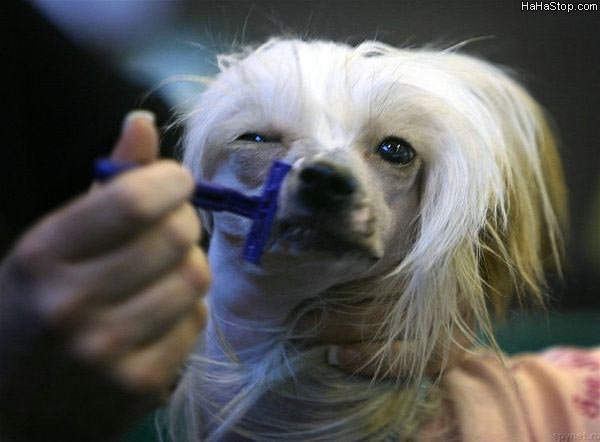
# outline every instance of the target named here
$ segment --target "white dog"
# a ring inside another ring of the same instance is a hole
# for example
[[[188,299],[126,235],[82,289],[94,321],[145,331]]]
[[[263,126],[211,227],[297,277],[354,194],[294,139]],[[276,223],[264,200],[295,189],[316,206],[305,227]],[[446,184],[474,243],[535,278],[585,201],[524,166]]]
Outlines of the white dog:
[[[455,348],[472,349],[482,334],[492,346],[491,315],[503,312],[514,293],[522,300],[543,301],[545,282],[543,268],[546,263],[560,269],[565,196],[559,159],[542,110],[520,85],[495,66],[455,51],[401,50],[373,41],[355,47],[329,42],[274,39],[253,50],[218,58],[221,71],[201,97],[188,121],[184,160],[198,178],[221,183],[247,193],[259,193],[272,160],[281,159],[294,165],[281,190],[275,227],[260,267],[242,261],[240,252],[250,222],[230,214],[201,214],[210,235],[209,260],[215,278],[208,298],[212,316],[206,333],[170,404],[174,439],[312,441],[404,440],[418,437],[442,405],[446,393],[438,377],[425,377],[427,364],[436,359],[444,362]],[[326,348],[305,344],[339,310],[366,312],[355,326],[365,328],[365,340],[379,345],[372,362],[382,367],[375,379],[351,377],[326,363]],[[298,330],[297,319],[307,313],[320,318],[315,328]],[[383,312],[376,324],[368,323],[369,311]],[[391,372],[403,375],[391,380]],[[402,341],[401,352],[394,344]]]

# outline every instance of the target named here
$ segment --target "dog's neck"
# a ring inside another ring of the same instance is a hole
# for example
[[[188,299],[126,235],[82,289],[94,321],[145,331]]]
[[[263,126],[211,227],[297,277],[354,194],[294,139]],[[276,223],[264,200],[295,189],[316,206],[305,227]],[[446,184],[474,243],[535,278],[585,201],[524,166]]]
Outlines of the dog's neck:
[[[203,368],[208,372],[213,372],[215,376],[221,376],[228,366],[233,370],[250,370],[264,362],[278,345],[285,340],[288,330],[286,326],[290,314],[299,303],[306,299],[314,298],[327,289],[328,279],[311,276],[308,272],[318,275],[318,269],[297,269],[287,272],[272,271],[256,267],[243,261],[240,255],[240,248],[234,246],[218,232],[213,235],[209,252],[209,260],[212,272],[215,276],[207,298],[210,312],[210,318],[205,331],[202,356],[214,362]],[[244,388],[244,376],[228,385],[221,384],[216,387],[210,384],[206,385],[207,390],[203,393],[217,409],[224,406]],[[261,406],[269,408],[264,397],[261,401]]]
[[[316,297],[340,279],[339,272],[333,269],[326,273],[317,264],[305,263],[295,268],[265,270],[243,261],[240,255],[239,247],[234,247],[223,236],[216,232],[211,241],[209,259],[212,272],[216,277],[212,284],[208,298],[211,315],[207,330],[207,351],[215,337],[225,338],[230,349],[237,353],[248,353],[251,348],[259,349],[264,342],[273,340],[277,334],[285,333],[285,324],[294,308],[304,300]]]
[[[288,416],[290,425],[298,424],[298,428],[313,421],[318,414],[326,423],[331,417],[331,401],[316,406],[324,391],[339,402],[340,416],[360,410],[359,403],[371,404],[371,413],[375,413],[382,422],[399,422],[406,417],[401,413],[392,419],[388,416],[390,405],[414,401],[414,389],[405,391],[386,384],[375,385],[366,380],[364,386],[358,379],[348,385],[347,376],[325,363],[323,348],[316,347],[304,355],[302,364],[294,366],[302,378],[301,384],[294,384],[295,389],[301,388],[308,397],[271,390],[271,382],[286,389],[286,379],[289,375],[287,363],[287,337],[290,314],[304,301],[319,296],[338,281],[341,273],[337,268],[327,273],[321,268],[300,267],[281,272],[266,263],[264,268],[254,267],[242,261],[238,248],[217,234],[212,239],[209,255],[211,268],[215,277],[208,298],[211,314],[206,330],[202,356],[211,362],[201,368],[209,379],[220,379],[218,383],[211,381],[202,383],[202,397],[212,405],[206,416],[215,415],[248,388],[257,388],[262,391],[247,411],[253,418],[262,417],[267,429],[270,417],[277,416],[283,408],[291,407],[295,412]],[[360,412],[352,417],[359,427],[372,418]],[[233,434],[225,434],[221,440],[244,440]],[[208,429],[216,424],[208,418]],[[348,388],[352,388],[352,394],[348,394]]]

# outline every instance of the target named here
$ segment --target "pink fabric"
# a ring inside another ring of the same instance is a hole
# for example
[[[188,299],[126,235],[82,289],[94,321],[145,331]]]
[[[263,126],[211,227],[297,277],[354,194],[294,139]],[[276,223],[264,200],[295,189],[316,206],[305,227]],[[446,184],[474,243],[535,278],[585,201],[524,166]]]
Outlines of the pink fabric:
[[[436,428],[443,428],[449,423],[456,425],[451,435],[447,433],[442,440],[477,441],[557,441],[600,440],[600,348],[587,350],[574,348],[561,347],[551,349],[539,354],[525,354],[506,359],[507,366],[503,365],[495,355],[481,354],[468,357],[459,365],[448,372],[443,383],[448,395],[448,402],[443,415],[430,425],[423,434],[423,440],[438,440],[433,436]]]

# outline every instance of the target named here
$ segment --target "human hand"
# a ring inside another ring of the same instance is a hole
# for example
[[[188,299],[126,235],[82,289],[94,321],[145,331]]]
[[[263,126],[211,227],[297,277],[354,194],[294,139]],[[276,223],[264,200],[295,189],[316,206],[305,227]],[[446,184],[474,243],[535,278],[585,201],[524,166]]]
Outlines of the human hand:
[[[194,186],[192,176],[173,161],[155,161],[158,151],[158,135],[152,120],[145,114],[135,113],[128,118],[112,156],[114,160],[133,161],[147,165],[119,176],[49,215],[26,233],[5,259],[0,268],[0,413],[0,433],[28,440],[55,438],[84,440],[100,439],[114,434],[164,401],[206,318],[206,308],[199,300],[208,287],[209,277],[205,256],[197,245],[200,235],[200,225],[194,210],[188,201]]]

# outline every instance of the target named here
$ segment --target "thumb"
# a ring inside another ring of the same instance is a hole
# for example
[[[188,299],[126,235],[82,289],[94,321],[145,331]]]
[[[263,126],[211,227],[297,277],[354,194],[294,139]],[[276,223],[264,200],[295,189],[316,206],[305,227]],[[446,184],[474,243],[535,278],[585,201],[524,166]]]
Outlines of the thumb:
[[[128,113],[124,120],[121,134],[111,154],[111,159],[121,161],[126,161],[144,164],[152,162],[157,158],[159,151],[159,138],[158,131],[155,124],[155,117],[152,112],[145,110],[136,110]]]

